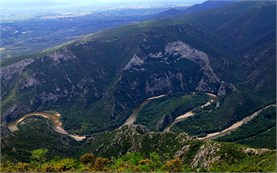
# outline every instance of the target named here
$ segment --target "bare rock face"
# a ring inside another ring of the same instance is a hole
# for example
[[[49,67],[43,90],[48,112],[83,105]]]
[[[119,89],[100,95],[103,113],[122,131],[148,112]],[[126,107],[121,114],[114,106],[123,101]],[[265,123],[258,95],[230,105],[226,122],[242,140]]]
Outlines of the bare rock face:
[[[41,85],[46,82],[43,78],[38,79],[36,76],[36,74],[31,74],[33,75],[29,75],[24,81],[24,82],[20,88],[21,90],[27,88],[33,87],[36,86]]]
[[[176,152],[174,157],[177,158],[181,158],[187,154],[189,152],[191,145],[188,144],[188,145],[183,146],[181,150],[179,150]]]
[[[156,127],[156,128],[158,131],[162,131],[169,123],[173,122],[174,119],[173,118],[171,114],[168,114],[164,116],[158,123]]]
[[[234,85],[229,83],[227,83],[223,81],[221,81],[221,84],[219,89],[218,90],[217,96],[222,97],[226,96],[226,95],[231,93],[235,91],[236,91],[236,89]]]
[[[163,56],[162,52],[158,52],[156,53],[150,53],[148,56],[151,58],[162,58]]]
[[[6,66],[2,68],[1,69],[1,77],[4,82],[9,80],[13,77],[17,75],[20,76],[21,76],[22,73],[26,67],[34,62],[35,60],[31,58],[27,58],[29,59],[25,59],[13,64]]]
[[[196,88],[197,91],[205,92],[209,92],[214,93],[217,91],[217,87],[213,87],[216,86],[218,86],[220,84],[220,80],[214,72],[212,68],[208,65],[207,65],[202,68],[203,74],[202,78],[201,79]]]
[[[273,152],[270,150],[265,148],[261,149],[248,148],[244,148],[246,149],[243,149],[243,153],[250,155],[259,155],[264,154],[269,152]]]
[[[222,80],[219,78],[210,64],[209,57],[206,53],[196,49],[181,41],[173,41],[166,44],[158,49],[154,49],[153,53],[144,47],[151,46],[151,44],[145,44],[137,53],[133,55],[130,61],[126,64],[119,77],[116,83],[118,90],[115,91],[115,100],[119,101],[116,103],[114,109],[115,115],[125,114],[147,98],[159,95],[174,92],[188,92],[192,91],[207,92],[217,94],[221,85],[220,94],[229,93],[229,90],[234,90],[232,85],[225,83],[221,84]],[[163,127],[164,122],[160,122],[157,128],[159,129]],[[124,97],[124,100],[120,99]]]
[[[71,51],[66,48],[64,48],[60,50],[54,52],[49,55],[49,58],[54,61],[55,65],[57,65],[64,61],[67,61],[73,59],[77,59],[77,58]]]
[[[199,81],[195,90],[204,92],[208,92],[217,93],[218,88],[220,85],[220,80],[214,72],[213,68],[209,64],[209,58],[207,54],[201,51],[197,50],[186,44],[180,41],[174,41],[176,42],[171,42],[165,45],[164,53],[160,51],[155,53],[151,53],[147,56],[148,60],[155,59],[160,59],[160,62],[166,64],[177,63],[177,61],[183,58],[187,59],[196,63],[200,66],[203,73],[202,77]],[[175,72],[167,71],[166,73],[160,74],[155,73],[150,75],[150,80],[146,81],[145,87],[145,91],[148,95],[152,95],[158,91],[169,90],[172,88],[172,81],[176,80],[180,81],[180,88],[185,91],[188,86],[187,86],[190,81],[185,81],[183,74],[179,72]],[[126,70],[134,69],[139,70],[144,70],[138,67],[144,64],[147,65],[146,58],[142,58],[134,55],[127,65],[123,68]],[[173,59],[168,58],[170,57],[174,57]]]
[[[135,127],[137,132],[140,134],[146,134],[150,132],[145,126],[141,125],[136,125]]]
[[[210,92],[215,93],[218,89],[212,86],[216,86],[220,84],[220,80],[216,74],[215,74],[213,69],[210,65],[209,63],[209,59],[208,55],[204,52],[197,50],[186,44],[180,41],[175,41],[177,42],[172,42],[167,44],[165,49],[167,54],[176,56],[180,56],[180,58],[185,58],[192,61],[196,63],[201,67],[201,71],[203,72],[203,75],[196,88],[197,91],[208,92]]]
[[[132,68],[133,67],[137,66],[141,66],[144,62],[144,58],[139,57],[136,55],[134,55],[125,67],[124,70],[128,70]]]
[[[172,86],[171,78],[170,78],[168,74],[164,73],[166,74],[161,75],[155,74],[150,77],[153,80],[147,81],[146,82],[145,92],[152,95],[157,91],[163,91],[165,89],[171,88]]]
[[[191,165],[194,168],[201,167],[205,168],[209,168],[211,164],[215,162],[216,161],[220,160],[220,156],[218,156],[218,152],[220,149],[220,144],[212,142],[207,142],[199,149],[192,162]]]
[[[181,56],[181,58],[185,58],[195,62],[201,65],[201,67],[202,67],[207,64],[209,64],[209,62],[208,55],[205,53],[201,51],[197,50],[186,44],[180,41],[174,41],[176,42],[171,42],[166,45],[165,49],[166,53],[164,54],[170,54],[176,56]]]

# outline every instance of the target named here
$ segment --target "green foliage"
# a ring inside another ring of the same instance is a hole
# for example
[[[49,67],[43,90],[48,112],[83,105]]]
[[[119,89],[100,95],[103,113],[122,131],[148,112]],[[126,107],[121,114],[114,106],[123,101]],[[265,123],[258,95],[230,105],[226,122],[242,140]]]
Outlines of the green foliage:
[[[273,100],[269,100],[261,96],[253,90],[248,89],[246,90],[238,90],[227,97],[223,100],[221,100],[221,105],[218,109],[214,109],[208,112],[202,112],[198,114],[176,124],[172,129],[172,131],[179,132],[184,131],[191,135],[198,135],[207,133],[211,133],[215,132],[220,131],[230,126],[236,122],[251,114],[269,104],[274,103]]]
[[[182,159],[178,157],[166,159],[164,159],[157,153],[153,152],[148,155],[142,152],[129,152],[119,157],[106,158],[100,157],[95,157],[93,164],[89,164],[86,162],[81,162],[77,159],[56,157],[50,160],[44,160],[44,162],[8,162],[10,161],[1,162],[0,169],[1,172],[100,172],[165,172],[191,172],[200,171],[204,172],[208,171],[217,172],[230,172],[271,172],[276,170],[276,153],[273,151],[261,152],[257,154],[247,154],[242,151],[246,148],[239,145],[235,145],[231,143],[221,143],[218,157],[221,160],[215,160],[210,167],[206,167],[192,168],[191,165],[192,160],[188,161],[186,157]],[[45,149],[33,150],[32,152],[40,156],[45,153]],[[93,154],[85,154],[80,157],[80,160],[85,157],[91,159]],[[185,162],[181,161],[185,158]]]
[[[119,158],[114,160],[112,165],[111,166],[112,169],[119,172],[129,172],[135,169],[138,169],[137,165],[141,164],[144,165],[145,165],[149,162],[145,161],[141,161],[143,160],[143,157],[141,153],[134,152],[132,153],[127,153]]]
[[[147,157],[143,156],[142,153],[134,152],[136,153],[128,153],[122,156],[117,159],[114,158],[111,165],[111,170],[117,172],[158,172],[165,171],[164,166],[164,164],[161,158],[157,153],[153,152]],[[182,162],[183,161],[179,160],[180,162],[174,164],[176,164],[182,167]]]
[[[276,132],[274,132],[274,131],[276,124],[276,109],[275,107],[271,107],[259,113],[256,117],[246,124],[241,126],[235,131],[228,135],[226,135],[217,139],[219,141],[224,141],[233,142],[250,145],[250,146],[255,147],[259,147],[264,148],[262,147],[271,148],[276,148]],[[266,137],[262,136],[266,135]]]
[[[220,148],[219,152],[221,155],[226,164],[231,164],[238,161],[243,159],[243,158],[247,155],[242,152],[241,151],[241,147],[237,145],[235,145],[231,143],[224,143],[222,147]]]
[[[232,163],[230,162],[216,162],[211,166],[210,171],[213,172],[220,172],[224,171],[233,172],[276,172],[276,154],[272,152],[272,153],[267,154],[265,155],[251,156],[247,156]],[[228,160],[228,158],[224,159],[227,160]]]
[[[61,159],[62,160],[52,162],[53,167],[54,171],[52,172],[59,172],[72,171],[77,170],[75,169],[79,167],[79,163],[76,159],[68,158],[65,158]]]
[[[46,160],[46,155],[48,151],[48,149],[36,149],[38,150],[33,150],[31,153],[31,158],[32,160],[37,161],[41,163],[45,162]]]
[[[160,171],[156,168],[160,168],[162,167],[162,163],[161,159],[162,160],[158,153],[154,152],[151,152],[150,155],[150,161],[151,161],[149,165],[150,169],[156,171]]]
[[[260,148],[265,148],[276,149],[276,127],[274,127],[270,129],[257,135],[247,138],[236,141],[233,142],[237,143],[247,145],[251,147]]]
[[[207,102],[208,101],[208,97],[204,94],[189,94],[185,95],[179,94],[176,93],[159,99],[154,100],[151,102],[147,104],[140,110],[138,114],[136,123],[144,125],[151,130],[157,131],[158,130],[163,130],[167,124],[168,123],[171,123],[169,122],[165,122],[166,124],[162,125],[160,126],[162,127],[157,128],[157,124],[163,119],[166,119],[167,116],[169,116],[173,119],[174,119],[178,116],[183,114],[198,106]]]
[[[44,149],[48,149],[48,153],[46,155],[47,159],[55,156],[68,157],[73,157],[77,151],[78,146],[80,143],[69,137],[64,135],[59,134],[53,131],[51,123],[44,118],[38,118],[32,118],[24,120],[25,124],[23,125],[19,124],[19,128],[20,130],[13,133],[2,138],[1,139],[1,156],[8,160],[15,161],[30,162],[31,156],[31,152],[34,150],[43,148]]]

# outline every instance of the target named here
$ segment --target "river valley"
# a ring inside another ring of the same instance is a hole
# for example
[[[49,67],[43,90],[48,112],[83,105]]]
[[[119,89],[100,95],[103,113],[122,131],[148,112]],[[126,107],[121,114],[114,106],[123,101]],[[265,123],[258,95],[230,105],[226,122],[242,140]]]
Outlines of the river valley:
[[[266,109],[270,107],[276,107],[277,105],[271,104],[273,105],[269,105],[257,111],[250,115],[235,123],[229,127],[219,132],[217,132],[206,134],[208,135],[204,137],[200,137],[197,139],[204,140],[215,139],[219,137],[223,136],[232,132],[233,131],[234,131],[238,128],[244,124],[248,123],[251,120],[255,117],[261,112]]]
[[[34,112],[25,115],[16,120],[9,123],[8,124],[8,129],[12,132],[16,132],[14,131],[20,130],[17,125],[24,121],[27,118],[38,116],[38,117],[42,117],[46,119],[50,120],[50,121],[55,132],[66,135],[71,137],[77,141],[81,141],[86,138],[85,136],[81,136],[72,134],[70,134],[65,130],[63,129],[61,119],[61,114],[57,112]]]
[[[55,132],[69,136],[77,141],[81,141],[87,138],[85,137],[87,136],[81,136],[68,133],[65,129],[64,130],[62,125],[61,118],[61,114],[57,112],[46,111],[44,112],[35,112],[27,114],[26,114],[18,119],[9,123],[8,124],[8,128],[12,133],[21,129],[18,128],[18,124],[22,123],[25,119],[38,116],[38,117],[42,117],[49,120],[50,121]],[[204,140],[215,139],[230,133],[238,128],[244,124],[248,123],[251,120],[255,117],[262,111],[270,107],[274,106],[276,107],[277,106],[273,104],[265,107],[244,118],[241,120],[233,124],[227,128],[221,131],[210,133],[203,137],[198,137],[199,140]],[[175,124],[188,118],[195,115],[194,111],[196,108],[200,108],[202,109],[210,105],[215,102],[219,102],[217,96],[209,93],[205,93],[210,97],[208,101],[208,102],[191,110],[179,116],[173,120],[173,122],[168,124],[166,128],[165,127],[164,132],[169,132],[170,130]],[[127,125],[132,125],[136,122],[137,116],[139,112],[143,107],[145,105],[153,100],[164,97],[166,95],[158,95],[160,96],[155,96],[147,99],[142,102],[139,106],[134,109],[132,113],[127,119],[121,127]]]

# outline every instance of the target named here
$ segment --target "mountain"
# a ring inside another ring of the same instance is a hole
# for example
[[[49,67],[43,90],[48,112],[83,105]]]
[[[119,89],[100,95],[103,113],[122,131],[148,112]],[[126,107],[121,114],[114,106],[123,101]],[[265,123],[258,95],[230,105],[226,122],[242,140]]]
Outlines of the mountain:
[[[167,10],[154,15],[154,18],[166,18],[174,16],[181,15],[184,13],[184,9],[180,9],[172,8]]]
[[[273,118],[276,112],[270,108],[276,106],[276,66],[276,19],[271,16],[276,16],[276,2],[241,1],[237,2],[229,2],[223,5],[218,4],[194,13],[178,15],[171,18],[150,21],[129,25],[94,33],[79,41],[68,43],[36,55],[11,59],[2,61],[1,74],[2,91],[1,96],[1,132],[4,145],[4,156],[9,159],[8,153],[18,149],[19,153],[29,153],[32,143],[13,146],[21,141],[28,141],[22,130],[11,133],[8,128],[10,123],[31,112],[57,111],[61,114],[62,127],[71,134],[86,135],[86,139],[78,143],[72,148],[72,152],[67,152],[72,139],[64,135],[54,140],[55,144],[62,143],[66,146],[52,151],[63,154],[68,157],[79,157],[82,152],[93,152],[97,155],[105,157],[112,152],[117,158],[128,151],[150,152],[154,150],[160,154],[165,153],[173,157],[176,152],[187,145],[186,141],[179,143],[179,138],[188,138],[190,142],[197,144],[196,148],[197,152],[192,154],[184,154],[184,161],[189,157],[199,157],[205,159],[196,163],[207,161],[206,169],[212,170],[209,164],[213,160],[219,165],[218,158],[224,158],[222,162],[227,163],[228,159],[239,155],[243,163],[255,163],[257,158],[263,158],[267,156],[248,158],[241,145],[216,142],[206,141],[201,139],[215,133],[219,133],[239,123],[234,132],[218,138],[219,141],[230,141],[256,147],[264,147],[274,149],[276,134],[272,129],[276,122]],[[221,150],[221,145],[228,156],[214,154],[209,148]],[[30,125],[30,133],[38,136],[35,125]],[[47,141],[45,145],[39,144],[40,148],[54,148]],[[261,143],[265,133],[270,143]],[[137,127],[144,132],[137,132],[132,129]],[[239,165],[234,157],[231,164]],[[203,5],[207,5],[215,1],[208,1]],[[183,131],[191,136],[184,137]],[[249,149],[255,153],[261,150]],[[161,141],[162,145],[158,145],[157,141]],[[131,127],[124,127],[127,123]],[[194,168],[204,167],[199,165]],[[196,153],[202,154],[206,156],[201,156]]]
[[[200,4],[197,4],[191,7],[184,11],[185,14],[190,14],[204,11],[209,10],[213,10],[219,8],[220,8],[226,5],[231,4],[237,1],[238,0],[209,0],[207,1],[206,1]]]
[[[203,2],[204,3],[194,5],[190,7],[183,9],[172,8],[154,15],[156,19],[157,18],[166,18],[176,16],[186,15],[195,13],[209,10],[213,10],[224,6],[230,4],[234,3],[236,0],[210,0]]]

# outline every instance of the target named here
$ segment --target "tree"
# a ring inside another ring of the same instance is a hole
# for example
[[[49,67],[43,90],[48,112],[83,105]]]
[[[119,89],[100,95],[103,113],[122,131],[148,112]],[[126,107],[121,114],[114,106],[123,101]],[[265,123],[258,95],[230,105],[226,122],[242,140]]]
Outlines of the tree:
[[[48,151],[48,149],[36,149],[38,150],[33,150],[31,153],[31,159],[32,159],[41,163],[45,162],[46,160],[46,155]]]
[[[152,152],[150,154],[150,158],[151,162],[150,164],[151,170],[156,171],[163,166],[162,165],[161,159],[158,153],[154,152]]]

